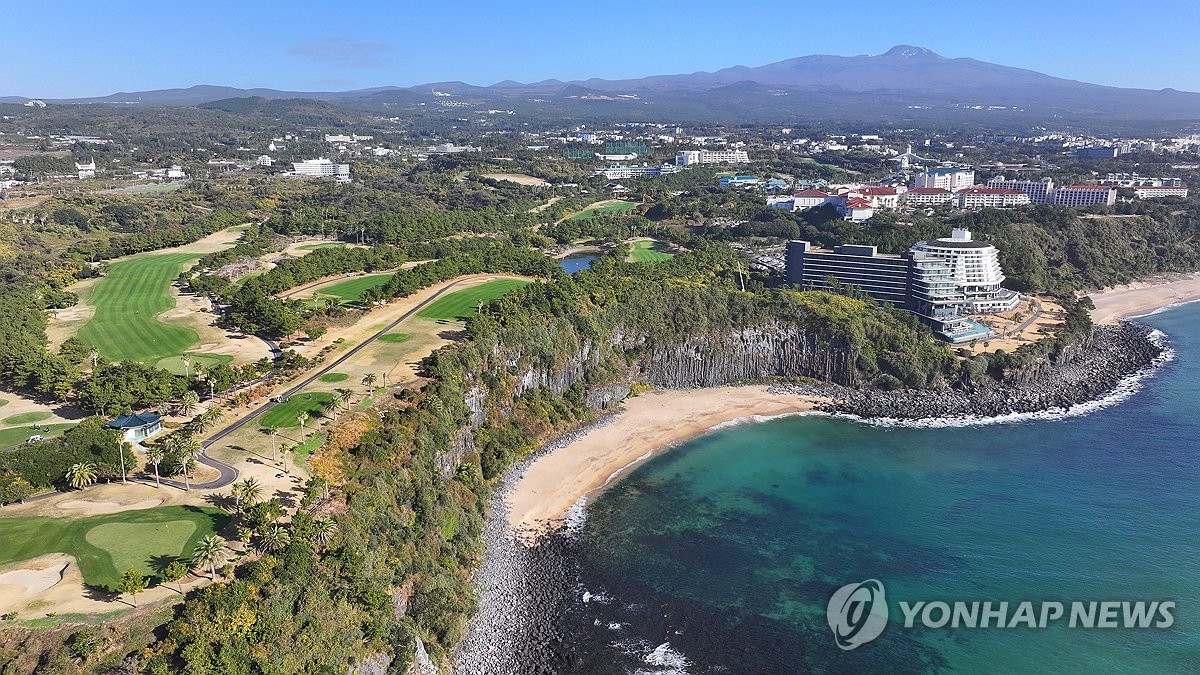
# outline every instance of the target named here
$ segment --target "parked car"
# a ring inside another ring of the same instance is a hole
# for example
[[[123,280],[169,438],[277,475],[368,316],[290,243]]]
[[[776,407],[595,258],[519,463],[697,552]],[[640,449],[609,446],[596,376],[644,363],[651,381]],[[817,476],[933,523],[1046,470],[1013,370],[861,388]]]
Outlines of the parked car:
[[[26,439],[26,444],[30,444],[42,441],[44,437],[41,435],[32,435]]]

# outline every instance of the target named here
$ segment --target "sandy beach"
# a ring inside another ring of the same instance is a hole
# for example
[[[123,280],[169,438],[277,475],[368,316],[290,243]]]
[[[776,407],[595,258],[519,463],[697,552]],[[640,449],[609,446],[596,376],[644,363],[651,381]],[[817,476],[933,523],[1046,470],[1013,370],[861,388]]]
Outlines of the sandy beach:
[[[1109,288],[1089,295],[1096,307],[1092,314],[1093,321],[1099,324],[1112,324],[1122,319],[1145,315],[1157,309],[1170,305],[1200,299],[1200,274],[1188,274],[1186,275],[1172,275],[1136,282],[1126,285]]]
[[[788,394],[769,392],[765,385],[651,392],[626,400],[622,409],[605,425],[598,427],[534,462],[524,473],[508,496],[509,523],[513,530],[528,538],[560,523],[567,512],[582,496],[590,498],[634,465],[673,445],[702,434],[720,424],[756,416],[774,416],[811,410],[823,400]]]

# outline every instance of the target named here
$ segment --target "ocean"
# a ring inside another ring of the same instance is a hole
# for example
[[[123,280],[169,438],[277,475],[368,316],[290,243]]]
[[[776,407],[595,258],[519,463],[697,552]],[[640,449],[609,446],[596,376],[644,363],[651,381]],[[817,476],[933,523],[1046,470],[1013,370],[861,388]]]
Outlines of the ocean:
[[[1200,303],[1172,309],[1142,320],[1165,332],[1175,355],[1122,400],[1080,416],[941,428],[888,427],[820,416],[792,417],[718,430],[645,462],[592,503],[576,535],[581,577],[566,623],[578,673],[1024,672],[1200,672],[1200,365]],[[1044,628],[904,628],[898,602],[1044,602],[1147,601],[1176,602],[1170,628],[1070,628],[1063,619]],[[826,604],[840,586],[871,579],[883,582],[891,615],[881,636],[852,650],[839,649],[826,619]]]

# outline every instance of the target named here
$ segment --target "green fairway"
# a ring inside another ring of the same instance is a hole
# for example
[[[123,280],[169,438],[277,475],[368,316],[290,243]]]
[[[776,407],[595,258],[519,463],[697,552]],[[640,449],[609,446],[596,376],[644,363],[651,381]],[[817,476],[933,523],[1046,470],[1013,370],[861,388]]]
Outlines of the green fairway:
[[[0,449],[7,449],[25,443],[28,438],[35,435],[40,435],[46,438],[50,438],[61,435],[63,431],[76,425],[72,423],[60,423],[55,424],[32,426],[22,426],[0,430]],[[51,429],[48,433],[42,429],[47,426]]]
[[[638,205],[632,202],[619,201],[607,204],[590,206],[570,216],[567,220],[580,220],[592,217],[599,214],[606,213],[617,213],[632,210]]]
[[[378,341],[386,343],[400,343],[411,339],[411,335],[404,333],[389,333],[383,335],[378,338]]]
[[[198,254],[183,253],[141,255],[111,265],[106,276],[98,281],[87,302],[95,308],[95,315],[79,331],[79,338],[93,346],[107,359],[155,362],[167,357],[182,354],[199,340],[197,333],[190,329],[157,321],[156,316],[172,308],[175,303],[170,293],[170,286],[186,264],[198,258]]]
[[[233,357],[228,355],[196,353],[191,352],[187,354],[191,359],[191,372],[195,374],[197,367],[208,368],[224,364],[228,364],[233,361]],[[182,361],[182,354],[161,359],[154,365],[177,375],[183,375],[188,372]]]
[[[322,404],[334,401],[334,396],[327,392],[307,392],[294,395],[287,402],[278,404],[266,412],[263,416],[261,422],[262,427],[281,428],[300,427],[297,416],[301,411],[307,411],[313,419],[320,416],[324,409]]]
[[[51,412],[43,411],[32,411],[11,416],[3,419],[3,424],[10,425],[26,424],[40,421],[48,418],[52,416]]]
[[[61,552],[75,557],[86,584],[114,589],[125,570],[132,566],[147,575],[154,575],[166,563],[176,558],[187,558],[201,537],[224,529],[230,516],[217,509],[188,506],[170,506],[75,519],[30,516],[0,517],[0,541],[6,542],[0,549],[0,565],[27,560],[51,553]]]
[[[8,404],[9,402],[8,400],[0,399],[0,407],[2,407]]]
[[[347,244],[343,242],[327,242],[323,243],[320,243],[304,245],[296,247],[299,250],[317,250],[327,248],[345,247]]]
[[[320,302],[323,298],[332,298],[343,304],[357,302],[367,290],[384,285],[393,275],[388,273],[358,276],[323,288],[318,291],[316,302]]]
[[[325,440],[328,434],[323,433],[315,433],[310,436],[302,443],[295,446],[292,451],[293,455],[293,463],[297,466],[305,466],[311,454],[317,450]]]
[[[652,262],[664,260],[671,258],[673,254],[665,252],[668,247],[661,242],[649,240],[640,240],[632,243],[631,250],[628,260],[631,262]]]
[[[528,284],[528,281],[511,279],[496,279],[473,287],[451,293],[442,297],[418,313],[421,317],[446,320],[465,320],[474,315],[479,304],[486,304],[512,290]]]
[[[349,379],[349,375],[344,373],[332,372],[319,376],[318,380],[322,382],[331,383],[341,382]]]

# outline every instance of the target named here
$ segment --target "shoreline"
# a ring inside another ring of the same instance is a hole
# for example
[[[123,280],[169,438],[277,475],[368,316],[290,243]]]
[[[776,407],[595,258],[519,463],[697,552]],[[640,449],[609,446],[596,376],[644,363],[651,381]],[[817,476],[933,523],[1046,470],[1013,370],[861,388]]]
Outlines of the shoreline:
[[[557,529],[577,502],[588,501],[632,468],[669,448],[702,435],[720,426],[751,419],[809,412],[831,402],[830,398],[782,390],[764,385],[684,390],[657,390],[626,399],[621,409],[574,433],[563,443],[552,443],[553,451],[544,454],[520,473],[507,497],[507,523],[518,536],[530,543],[549,530]]]
[[[1176,305],[1200,300],[1200,273],[1180,273],[1147,278],[1124,285],[1111,287],[1087,295],[1097,307],[1091,313],[1094,323],[1101,325],[1112,325],[1121,320],[1146,316]]]

